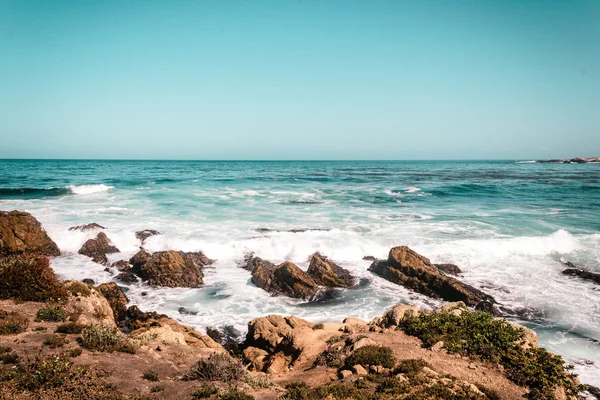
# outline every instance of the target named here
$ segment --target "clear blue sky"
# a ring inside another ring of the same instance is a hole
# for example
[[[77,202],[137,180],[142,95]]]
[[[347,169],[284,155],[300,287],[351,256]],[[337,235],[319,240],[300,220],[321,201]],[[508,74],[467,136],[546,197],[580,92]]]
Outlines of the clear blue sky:
[[[405,1],[351,0],[253,1],[66,1],[0,0],[0,158],[312,159],[424,159],[543,158],[600,155],[600,1],[535,0],[523,1]]]

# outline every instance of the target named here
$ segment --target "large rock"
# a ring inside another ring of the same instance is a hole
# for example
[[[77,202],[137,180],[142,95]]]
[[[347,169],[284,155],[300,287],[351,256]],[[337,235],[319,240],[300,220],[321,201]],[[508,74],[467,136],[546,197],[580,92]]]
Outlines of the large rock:
[[[80,254],[85,255],[92,258],[92,261],[105,265],[108,263],[107,254],[120,252],[120,250],[113,245],[110,240],[105,233],[101,232],[95,237],[97,238],[87,240],[78,252]]]
[[[117,322],[124,321],[126,316],[127,306],[129,300],[127,297],[115,282],[111,282],[107,283],[103,283],[96,288],[107,300],[113,312],[114,317]]]
[[[203,285],[203,276],[202,267],[213,263],[214,261],[205,256],[202,252],[180,252],[171,250],[153,253],[152,255],[142,250],[132,257],[130,260],[133,272],[139,276],[150,285],[170,287],[199,287]]]
[[[89,286],[89,293],[78,295],[68,296],[64,306],[66,311],[69,316],[70,321],[85,325],[96,324],[103,324],[112,326],[116,326],[115,321],[114,314],[110,304],[106,298],[96,289]],[[65,286],[71,291],[83,283],[76,281],[65,281]]]
[[[340,287],[347,288],[353,286],[356,281],[349,271],[341,267],[326,257],[316,252],[312,257],[310,263],[307,273],[318,285],[330,287]]]
[[[391,248],[387,260],[374,261],[369,270],[392,282],[396,283],[433,298],[441,298],[447,301],[462,301],[469,306],[475,307],[484,300],[494,302],[493,298],[479,290],[456,279],[443,274],[425,257],[405,246]]]
[[[259,257],[253,256],[255,254],[251,253],[246,255],[242,264],[241,263],[241,267],[246,270],[252,272],[256,267],[263,266],[267,268],[274,268],[276,265]]]
[[[17,211],[5,212],[0,210],[0,255],[29,252],[47,256],[60,256],[60,251],[58,247],[49,237],[43,229],[40,223],[30,214],[25,212]]]
[[[252,272],[252,282],[256,285],[272,294],[277,295],[281,294],[295,298],[300,298],[309,300],[313,298],[319,289],[317,283],[309,275],[294,264],[290,262],[285,262],[276,266],[268,262],[252,260],[250,261],[256,265]]]

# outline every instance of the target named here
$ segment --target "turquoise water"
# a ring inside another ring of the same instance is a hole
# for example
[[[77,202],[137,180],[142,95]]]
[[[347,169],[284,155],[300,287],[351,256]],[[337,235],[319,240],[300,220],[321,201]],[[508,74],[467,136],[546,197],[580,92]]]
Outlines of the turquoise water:
[[[207,270],[204,289],[165,289],[129,284],[129,298],[143,309],[160,311],[199,329],[231,324],[242,332],[250,318],[271,313],[292,314],[315,321],[340,320],[349,315],[367,319],[383,313],[386,308],[398,302],[413,303],[427,308],[440,304],[370,274],[364,256],[385,257],[390,247],[407,244],[435,262],[453,262],[464,270],[463,280],[491,294],[509,310],[510,317],[537,330],[542,344],[574,363],[584,382],[600,385],[600,286],[562,275],[561,258],[600,272],[600,164],[544,164],[510,161],[437,161],[319,162],[74,161],[0,160],[0,210],[25,209],[38,218],[65,254],[53,260],[53,266],[62,277],[110,282],[114,277],[101,266],[76,253],[86,239],[95,233],[68,232],[68,227],[94,221],[108,228],[106,233],[123,253],[112,256],[111,261],[132,256],[140,246],[133,233],[142,229],[156,229],[163,233],[146,241],[149,250],[201,250],[218,261]],[[236,265],[248,251],[275,262],[289,260],[306,269],[309,255],[317,251],[329,256],[361,278],[361,284],[329,302],[316,304],[270,296],[250,283],[250,274]],[[180,314],[180,306],[197,314]]]

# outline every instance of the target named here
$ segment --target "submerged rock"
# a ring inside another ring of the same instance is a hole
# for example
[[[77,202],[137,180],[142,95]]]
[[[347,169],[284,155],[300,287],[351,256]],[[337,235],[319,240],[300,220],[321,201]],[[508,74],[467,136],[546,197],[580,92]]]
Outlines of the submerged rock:
[[[163,251],[150,254],[142,250],[135,255],[129,260],[132,265],[132,271],[149,284],[152,285],[170,287],[199,287],[203,285],[203,276],[202,267],[213,263],[214,261],[205,256],[202,252]]]
[[[108,261],[106,254],[121,252],[120,250],[113,245],[110,240],[104,232],[99,232],[95,239],[91,239],[87,240],[78,252],[80,254],[85,255],[92,258],[92,261],[105,265],[109,262]]]
[[[4,255],[18,253],[34,253],[47,256],[58,256],[61,254],[59,249],[55,242],[51,240],[38,220],[29,213],[18,211],[12,211],[8,212],[0,211],[0,255]]]
[[[276,266],[259,258],[254,258],[249,260],[247,265],[254,265],[252,272],[252,283],[274,295],[282,294],[293,298],[312,299],[319,289],[317,283],[309,275],[294,264],[290,262],[285,262]]]
[[[89,223],[89,224],[74,226],[67,229],[70,231],[86,231],[96,229],[106,229],[106,228],[96,223]]]
[[[349,271],[339,266],[335,263],[319,253],[315,253],[312,257],[310,263],[307,273],[318,285],[330,287],[340,287],[347,288],[352,286],[356,283],[356,279],[351,275]]]
[[[137,239],[141,240],[142,244],[143,245],[146,240],[151,236],[160,235],[161,233],[155,230],[144,230],[140,231],[136,231],[135,235]]]
[[[474,307],[485,300],[495,303],[494,299],[481,291],[454,278],[443,275],[428,259],[405,246],[391,248],[387,260],[374,261],[368,269],[386,279],[433,298],[441,298],[447,301],[462,301],[469,306]]]

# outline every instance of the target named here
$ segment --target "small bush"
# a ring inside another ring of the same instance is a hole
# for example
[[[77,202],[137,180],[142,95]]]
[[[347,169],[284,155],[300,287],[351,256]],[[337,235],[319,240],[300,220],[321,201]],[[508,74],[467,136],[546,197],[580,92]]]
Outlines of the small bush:
[[[206,385],[202,386],[192,393],[191,396],[195,399],[201,399],[210,398],[213,394],[215,395],[219,393],[218,388],[211,384]]]
[[[63,384],[72,365],[68,360],[59,356],[51,356],[43,357],[39,355],[34,359],[21,364],[16,370],[12,371],[11,378],[15,380],[17,384],[21,389],[28,390],[34,390],[42,386],[50,388],[54,388]]]
[[[29,321],[28,318],[16,312],[0,312],[0,335],[8,335],[21,333],[25,331],[29,325]]]
[[[240,379],[244,376],[245,372],[244,368],[240,361],[222,353],[214,353],[207,359],[202,359],[197,362],[184,377],[184,380],[222,381],[226,382]]]
[[[220,344],[221,344],[223,339],[223,335],[221,333],[218,329],[212,327],[208,327],[206,330],[207,335],[216,342]]]
[[[234,387],[232,388],[231,388],[227,391],[221,394],[220,394],[219,398],[222,400],[252,400],[256,399],[254,397],[243,392],[238,390],[238,389]]]
[[[67,289],[71,294],[75,296],[80,295],[83,297],[88,297],[91,295],[91,291],[89,286],[85,283],[76,281],[75,282],[71,282],[67,288]]]
[[[84,325],[79,324],[71,322],[70,323],[62,324],[56,327],[55,333],[68,334],[80,334],[86,326]]]
[[[57,305],[42,307],[37,311],[36,316],[36,321],[55,322],[62,322],[66,320],[67,316],[65,309],[61,306]]]
[[[275,384],[271,382],[268,378],[260,376],[255,377],[248,375],[246,375],[245,380],[245,382],[249,385],[254,388],[258,388],[263,389],[269,388],[275,386]]]
[[[48,257],[26,254],[21,255],[4,257],[0,258],[0,299],[15,299],[23,301],[45,301],[66,299],[67,292],[63,284],[56,276],[50,265]]]
[[[135,348],[131,342],[121,336],[117,329],[106,325],[99,324],[95,325],[91,325],[84,328],[78,342],[83,347],[92,350],[104,352],[111,352],[116,351],[134,354],[135,352]]]
[[[400,395],[406,393],[410,390],[410,386],[407,382],[403,382],[393,377],[384,377],[377,387],[376,392],[391,396],[395,396]]]
[[[20,359],[20,357],[15,353],[7,353],[0,356],[0,362],[1,360],[3,364],[18,364]]]
[[[313,325],[312,329],[315,330],[323,330],[324,328],[324,324],[322,323],[318,323],[314,325]]]
[[[431,368],[431,365],[425,361],[421,359],[407,359],[409,360],[404,360],[400,362],[396,369],[394,370],[394,374],[402,373],[407,375],[409,377],[413,377],[420,373],[423,369],[425,367]]]
[[[68,340],[62,335],[53,335],[46,337],[44,341],[43,340],[43,345],[47,346],[51,348],[63,347],[64,345],[68,343]]]
[[[332,348],[328,348],[319,354],[315,360],[313,366],[324,366],[336,368],[340,368],[344,363],[343,357],[345,353],[340,349]]]
[[[74,358],[80,356],[82,353],[82,349],[80,348],[76,348],[69,350],[67,354],[69,356],[67,357]]]
[[[35,328],[32,330],[35,332],[43,332],[47,330],[47,327],[39,326]]]
[[[501,400],[501,398],[497,391],[494,390],[477,384],[477,388],[489,399],[487,400]]]
[[[382,366],[386,368],[393,368],[396,362],[395,358],[392,351],[389,347],[373,345],[367,345],[356,350],[345,360],[345,367],[349,369],[358,364],[364,366]]]
[[[157,382],[159,381],[159,377],[157,373],[155,371],[149,370],[145,370],[147,371],[144,371],[142,378],[149,381],[153,382]]]
[[[325,342],[330,345],[341,341],[343,339],[342,336],[332,336]]]
[[[157,384],[159,385],[154,385],[150,387],[150,391],[151,393],[155,393],[164,391],[164,385]]]
[[[12,352],[12,349],[9,347],[4,346],[0,346],[0,354],[3,354]]]

